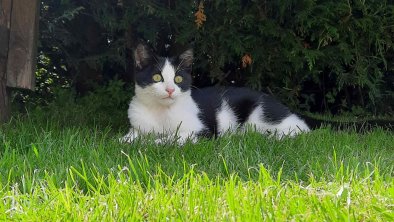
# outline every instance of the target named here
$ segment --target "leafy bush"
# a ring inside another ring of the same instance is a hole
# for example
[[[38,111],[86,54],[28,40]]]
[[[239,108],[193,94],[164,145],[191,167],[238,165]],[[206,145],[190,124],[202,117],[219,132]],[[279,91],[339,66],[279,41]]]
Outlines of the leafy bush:
[[[127,113],[128,105],[132,97],[132,89],[124,84],[124,82],[114,79],[80,97],[74,89],[53,86],[51,96],[45,103],[44,107],[40,96],[29,94],[25,101],[25,106],[28,106],[26,110],[19,110],[19,113],[28,112],[28,117],[30,112],[35,114],[34,120],[38,125],[44,123],[58,123],[59,126],[66,127],[74,127],[83,125],[89,127],[100,127],[107,128],[110,126],[116,129],[122,129],[126,130],[129,126],[129,121],[127,117]],[[20,109],[22,107],[15,107]]]
[[[63,63],[71,73],[71,84],[78,87],[80,77],[85,75],[83,85],[92,82],[102,84],[116,75],[128,82],[133,78],[131,50],[140,39],[144,39],[157,50],[165,54],[164,44],[171,44],[171,50],[179,51],[191,44],[195,50],[194,82],[197,87],[213,84],[232,85],[244,85],[274,94],[288,105],[310,111],[351,112],[358,114],[369,112],[374,114],[393,112],[394,94],[393,78],[394,68],[393,34],[394,30],[394,6],[392,1],[305,0],[301,1],[284,0],[276,1],[235,0],[221,1],[131,0],[110,0],[106,1],[92,0],[68,0],[60,1],[43,0],[42,23],[46,24],[41,30],[42,35],[41,44],[49,57],[63,57]],[[49,54],[55,49],[57,55]]]

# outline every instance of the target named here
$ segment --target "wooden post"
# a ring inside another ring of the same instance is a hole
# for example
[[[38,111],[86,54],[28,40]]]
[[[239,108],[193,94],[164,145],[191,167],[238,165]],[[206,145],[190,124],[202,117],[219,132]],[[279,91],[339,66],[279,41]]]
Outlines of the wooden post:
[[[7,91],[7,60],[8,56],[9,40],[10,26],[11,16],[12,0],[0,0],[0,123],[6,121],[9,117],[9,95]]]
[[[39,11],[39,0],[0,0],[0,123],[6,121],[9,117],[9,88],[15,88],[34,89],[35,79],[36,57],[38,33]]]
[[[34,89],[35,80],[35,76],[37,43],[38,32],[39,12],[39,0],[12,0],[12,8],[11,23],[7,69],[7,86],[15,88]]]

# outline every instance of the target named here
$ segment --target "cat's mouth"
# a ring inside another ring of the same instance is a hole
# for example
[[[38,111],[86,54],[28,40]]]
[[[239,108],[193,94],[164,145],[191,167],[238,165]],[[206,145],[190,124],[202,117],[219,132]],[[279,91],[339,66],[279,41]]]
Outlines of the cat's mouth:
[[[169,99],[173,100],[174,98],[170,96],[168,96],[161,99],[164,99],[162,100]]]

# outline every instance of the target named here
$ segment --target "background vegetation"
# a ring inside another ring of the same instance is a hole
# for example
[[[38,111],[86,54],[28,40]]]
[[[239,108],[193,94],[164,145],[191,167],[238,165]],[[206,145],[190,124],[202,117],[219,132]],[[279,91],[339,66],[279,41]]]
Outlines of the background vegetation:
[[[187,143],[182,148],[172,143],[157,145],[149,135],[138,139],[132,144],[122,144],[117,140],[128,131],[127,104],[133,92],[133,65],[131,51],[138,40],[143,39],[162,54],[181,51],[190,46],[194,47],[196,56],[193,73],[196,87],[215,84],[230,85],[245,85],[274,94],[287,104],[303,111],[362,114],[393,114],[394,101],[393,52],[394,5],[392,1],[318,1],[218,0],[196,1],[152,0],[43,0],[41,10],[39,55],[36,75],[37,87],[35,92],[14,91],[14,105],[31,105],[24,114],[15,113],[9,122],[0,127],[0,218],[5,221],[61,221],[65,218],[78,221],[166,220],[207,221],[263,220],[296,221],[394,221],[394,153],[393,132],[380,128],[359,132],[353,130],[339,131],[324,127],[296,137],[277,140],[252,132],[240,132],[214,139],[201,139],[195,144]],[[172,45],[166,51],[164,44]]]
[[[104,85],[113,80],[123,80],[125,87],[132,86],[133,66],[131,52],[137,41],[141,39],[148,41],[151,46],[163,54],[180,51],[189,46],[194,47],[196,56],[193,73],[195,85],[199,87],[215,84],[228,85],[244,85],[273,94],[292,107],[305,111],[338,113],[351,112],[355,115],[366,114],[382,114],[393,113],[394,93],[394,53],[393,49],[394,25],[394,6],[393,1],[308,0],[296,1],[290,0],[270,1],[241,0],[189,1],[163,0],[43,0],[41,10],[39,60],[37,75],[38,82],[36,95],[41,99],[32,99],[33,94],[18,94],[13,100],[46,103],[52,99],[54,88],[63,87],[75,89],[76,95],[85,94],[100,85]],[[171,45],[167,51],[164,47],[165,43]]]

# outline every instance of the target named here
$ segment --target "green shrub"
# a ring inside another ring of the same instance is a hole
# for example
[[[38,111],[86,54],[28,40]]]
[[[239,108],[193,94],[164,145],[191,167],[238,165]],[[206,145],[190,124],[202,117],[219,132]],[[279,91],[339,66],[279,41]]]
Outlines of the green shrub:
[[[194,65],[195,84],[200,87],[208,84],[237,85],[244,85],[274,94],[290,106],[312,111],[351,112],[358,114],[370,113],[377,114],[393,112],[394,90],[393,82],[394,64],[393,60],[394,6],[392,1],[305,0],[301,1],[282,0],[278,1],[231,0],[224,1],[126,0],[111,1],[87,0],[77,1],[67,0],[57,4],[57,14],[49,7],[43,14],[42,21],[48,23],[52,30],[44,28],[42,32],[55,37],[64,32],[63,38],[70,36],[61,48],[66,55],[65,64],[78,75],[83,75],[75,64],[75,58],[85,61],[102,75],[111,79],[115,74],[127,79],[132,75],[131,49],[139,39],[144,39],[160,52],[164,43],[170,43],[177,51],[188,45],[194,46],[196,59]],[[96,25],[102,34],[91,42],[99,42],[104,38],[106,43],[100,45],[100,50],[90,51],[85,47],[86,37],[79,37],[72,34],[76,26],[85,25],[74,21],[86,15],[94,19],[95,23],[87,23]],[[200,14],[206,16],[206,21],[200,19],[199,26],[196,22],[196,15],[200,5],[204,7]],[[49,38],[43,40],[47,47],[53,45],[59,48],[59,42]],[[57,23],[45,16],[54,14],[58,15]],[[54,5],[56,1],[44,0],[43,5]],[[247,57],[251,58],[250,64],[241,61]]]

